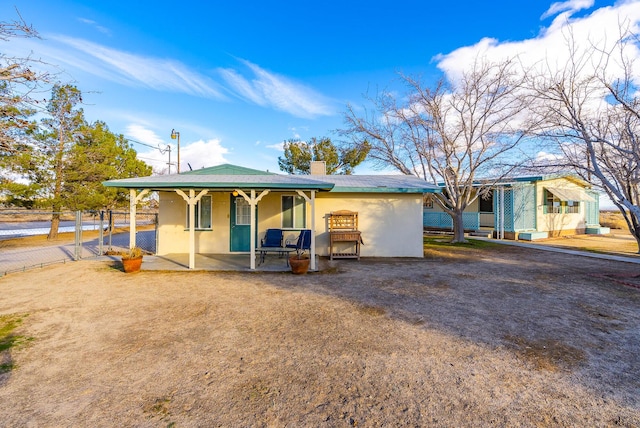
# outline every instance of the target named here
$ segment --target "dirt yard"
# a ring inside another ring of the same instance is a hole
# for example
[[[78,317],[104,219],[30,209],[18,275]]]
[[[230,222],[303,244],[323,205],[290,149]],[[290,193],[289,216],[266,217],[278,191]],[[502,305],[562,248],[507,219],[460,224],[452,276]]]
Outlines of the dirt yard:
[[[6,427],[111,426],[166,427],[255,426],[640,426],[640,265],[482,243],[456,249],[436,243],[425,248],[425,260],[322,261],[323,272],[300,277],[281,273],[144,272],[127,276],[111,262],[83,261],[0,277],[0,315],[23,317],[1,357],[8,371],[0,376],[0,422]]]

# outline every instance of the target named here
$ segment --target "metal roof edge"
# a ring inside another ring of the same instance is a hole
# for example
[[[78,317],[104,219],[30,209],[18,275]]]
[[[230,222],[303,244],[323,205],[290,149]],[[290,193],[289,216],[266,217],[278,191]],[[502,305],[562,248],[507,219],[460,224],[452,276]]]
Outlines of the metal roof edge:
[[[427,193],[441,193],[442,190],[439,188],[411,188],[397,187],[399,188],[391,187],[358,187],[336,186],[329,192],[334,193],[420,193],[418,194]]]

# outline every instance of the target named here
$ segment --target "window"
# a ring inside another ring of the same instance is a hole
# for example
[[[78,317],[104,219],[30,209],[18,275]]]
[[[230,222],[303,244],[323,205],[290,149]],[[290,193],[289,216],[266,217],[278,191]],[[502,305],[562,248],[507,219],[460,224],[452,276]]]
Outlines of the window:
[[[565,212],[568,213],[579,213],[579,202],[577,201],[566,201],[566,208]]]
[[[235,212],[236,214],[235,225],[250,225],[251,215],[251,207],[249,203],[242,197],[238,197],[235,200],[236,208]]]
[[[428,194],[424,194],[423,197],[423,209],[433,209],[433,199],[432,195]]]
[[[300,196],[282,196],[282,228],[284,229],[288,228],[293,229],[302,229],[306,228],[306,200]]]
[[[486,195],[484,196],[479,198],[479,211],[482,212],[488,213],[492,213],[494,212],[493,195],[493,191],[491,191]]]
[[[553,213],[557,214],[564,213],[568,214],[579,213],[579,201],[574,201],[570,200],[564,201],[560,200],[559,198],[549,191],[545,190],[546,194],[545,213]]]
[[[195,207],[195,223],[196,229],[212,229],[212,197],[209,195],[205,195],[198,201]],[[187,203],[186,210],[186,229],[190,229],[189,220],[189,207]]]
[[[546,194],[545,213],[560,213],[562,212],[560,199],[558,198],[549,191],[545,190]]]

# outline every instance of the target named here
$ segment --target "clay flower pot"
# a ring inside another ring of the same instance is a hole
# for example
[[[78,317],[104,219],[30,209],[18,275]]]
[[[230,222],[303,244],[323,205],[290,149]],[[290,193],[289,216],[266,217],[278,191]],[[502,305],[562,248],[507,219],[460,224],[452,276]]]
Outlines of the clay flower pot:
[[[123,268],[126,273],[132,273],[140,271],[143,257],[139,256],[140,257],[132,258],[124,258],[123,256],[122,260]]]
[[[304,255],[299,256],[295,255],[289,258],[289,262],[291,269],[292,273],[297,274],[306,274],[309,268],[310,261],[309,257]]]
[[[123,268],[126,273],[131,273],[140,271],[143,256],[142,251],[139,247],[133,247],[127,251],[122,254],[122,260]]]

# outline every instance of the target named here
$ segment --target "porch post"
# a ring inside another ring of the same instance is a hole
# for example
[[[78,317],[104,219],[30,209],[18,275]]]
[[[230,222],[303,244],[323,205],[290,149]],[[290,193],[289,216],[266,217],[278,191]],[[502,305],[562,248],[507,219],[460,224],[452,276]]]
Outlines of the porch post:
[[[151,190],[145,189],[140,192],[140,194],[136,195],[136,189],[130,189],[130,239],[129,248],[132,248],[136,246],[136,223],[137,203]]]
[[[130,189],[130,235],[129,248],[132,248],[136,246],[136,204],[137,206],[136,189]]]
[[[310,270],[316,270],[315,261],[315,256],[316,252],[315,245],[315,191],[313,190],[310,191],[310,198],[301,190],[297,190],[295,191],[307,201],[310,205],[311,209],[311,225],[310,229],[311,233],[310,254]]]
[[[195,269],[195,205],[199,202],[202,197],[208,193],[208,189],[201,190],[196,197],[194,188],[189,190],[189,197],[180,189],[175,189],[176,192],[186,201],[189,208],[189,269]]]
[[[256,228],[255,221],[256,219],[255,214],[255,210],[258,203],[263,197],[267,195],[271,191],[268,189],[263,190],[256,198],[256,193],[255,189],[251,189],[250,198],[245,192],[240,189],[235,189],[235,191],[243,197],[250,205],[250,234],[251,232],[250,241],[250,269],[255,271],[255,254],[256,240],[255,242]]]
[[[499,214],[500,220],[500,226],[499,239],[504,239],[504,186],[500,186],[500,216]]]
[[[189,210],[189,269],[195,269],[195,204],[193,201],[195,194],[195,190],[190,188],[189,193],[189,200],[188,204]]]
[[[255,205],[256,207],[255,197],[256,197],[254,188],[251,190],[250,211],[250,231],[251,235],[250,236],[250,269],[253,270],[255,269],[255,249],[256,245],[255,238],[256,229],[255,220]]]
[[[311,258],[310,267],[312,271],[316,271],[316,247],[315,240],[316,242],[315,225],[316,225],[315,220],[315,190],[311,190],[311,197],[310,201],[311,209],[311,243],[310,256]]]

